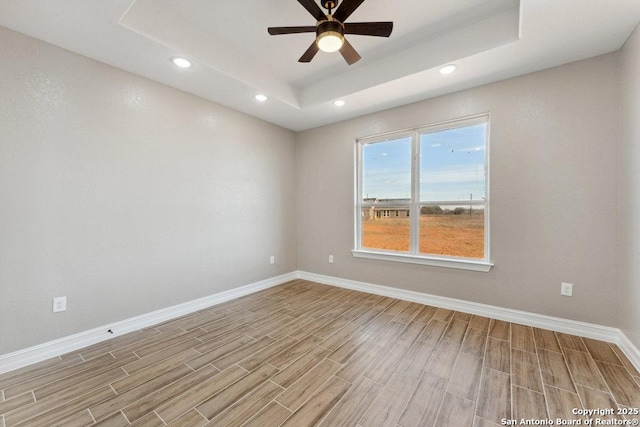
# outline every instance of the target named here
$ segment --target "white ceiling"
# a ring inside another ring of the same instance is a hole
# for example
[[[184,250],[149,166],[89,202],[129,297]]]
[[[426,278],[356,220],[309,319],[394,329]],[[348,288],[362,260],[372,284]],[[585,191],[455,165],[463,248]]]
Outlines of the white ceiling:
[[[390,38],[346,36],[363,58],[349,67],[339,53],[319,53],[309,65],[296,62],[313,41],[314,34],[269,36],[266,29],[270,26],[315,25],[315,19],[295,0],[0,0],[0,25],[103,62],[227,106],[293,130],[303,130],[404,104],[598,55],[619,49],[640,20],[640,0],[366,0],[346,22],[394,21],[394,29]],[[195,64],[188,70],[179,70],[168,61],[172,56],[184,56]],[[456,63],[460,69],[452,75],[442,76],[436,70],[446,63]],[[260,104],[252,98],[258,92],[268,95],[269,101]],[[348,104],[339,108],[333,105],[334,99],[344,99]]]

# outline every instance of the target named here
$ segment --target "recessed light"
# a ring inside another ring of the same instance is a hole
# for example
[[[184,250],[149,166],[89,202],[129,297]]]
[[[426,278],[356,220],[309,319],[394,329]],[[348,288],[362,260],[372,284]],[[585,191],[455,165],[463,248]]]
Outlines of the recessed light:
[[[457,65],[453,64],[448,64],[450,65],[446,65],[441,68],[440,68],[439,72],[444,75],[450,74],[457,70]]]
[[[346,101],[341,99],[337,100],[336,99],[333,103],[335,106],[340,107],[344,106],[346,103]]]
[[[269,98],[266,95],[262,94],[256,94],[254,97],[257,101],[262,102],[266,101]]]
[[[172,63],[177,66],[181,68],[188,68],[192,65],[190,61],[184,58],[180,57],[173,57],[171,60]]]

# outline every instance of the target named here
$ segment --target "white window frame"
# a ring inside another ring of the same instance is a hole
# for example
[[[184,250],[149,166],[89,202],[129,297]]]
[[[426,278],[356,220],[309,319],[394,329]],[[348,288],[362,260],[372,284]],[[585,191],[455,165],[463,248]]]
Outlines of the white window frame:
[[[483,272],[488,272],[493,265],[490,260],[490,248],[489,209],[490,205],[489,188],[489,163],[490,115],[487,113],[428,125],[406,130],[375,135],[356,139],[355,192],[355,232],[354,247],[352,251],[353,257],[418,264]],[[475,125],[481,123],[486,124],[485,169],[486,200],[482,201],[442,201],[420,202],[420,136],[424,134]],[[419,253],[420,223],[420,210],[422,206],[435,205],[461,206],[461,204],[479,206],[484,206],[484,251],[485,259],[480,259],[428,254]],[[362,196],[363,174],[362,161],[363,147],[366,145],[408,137],[412,139],[411,185],[411,199],[408,203],[388,202],[376,203],[364,201]],[[410,221],[410,252],[400,252],[367,248],[362,248],[362,216],[363,208],[373,207],[380,208],[408,208]]]

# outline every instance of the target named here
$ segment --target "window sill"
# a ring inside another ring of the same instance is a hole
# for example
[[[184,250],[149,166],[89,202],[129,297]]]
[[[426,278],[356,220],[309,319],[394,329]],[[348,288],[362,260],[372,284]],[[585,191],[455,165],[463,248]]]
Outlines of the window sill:
[[[458,269],[482,272],[489,272],[494,264],[488,262],[463,259],[447,259],[431,257],[418,256],[407,254],[396,254],[385,252],[381,252],[366,250],[352,250],[353,256],[357,258],[364,258],[388,261],[409,263],[448,268]]]

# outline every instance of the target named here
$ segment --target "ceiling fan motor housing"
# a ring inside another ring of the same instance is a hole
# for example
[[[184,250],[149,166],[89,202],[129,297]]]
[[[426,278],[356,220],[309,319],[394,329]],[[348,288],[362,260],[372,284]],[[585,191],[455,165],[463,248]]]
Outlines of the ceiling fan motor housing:
[[[335,35],[342,38],[344,34],[344,30],[342,24],[336,21],[330,20],[322,22],[317,26],[316,31],[317,36],[324,34],[329,32],[336,33]]]

